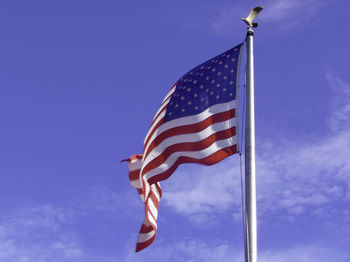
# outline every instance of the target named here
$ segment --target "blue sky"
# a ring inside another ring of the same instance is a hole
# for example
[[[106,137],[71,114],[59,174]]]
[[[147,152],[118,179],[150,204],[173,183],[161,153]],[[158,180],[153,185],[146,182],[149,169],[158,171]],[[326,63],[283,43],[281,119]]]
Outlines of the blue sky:
[[[153,245],[138,254],[134,253],[137,235],[144,216],[143,206],[136,192],[129,184],[126,165],[118,161],[141,151],[143,140],[153,116],[169,88],[189,69],[243,41],[245,36],[245,27],[239,18],[247,15],[251,7],[264,4],[265,8],[258,19],[260,27],[255,30],[255,56],[258,229],[259,262],[319,261],[350,261],[350,221],[350,80],[349,73],[350,51],[350,34],[347,28],[349,3],[343,0],[210,1],[206,0],[176,1],[17,1],[3,0],[0,4],[0,246],[0,262],[131,261],[243,261],[239,158],[235,156],[210,167],[183,165],[162,185],[164,194],[160,204],[158,236]]]

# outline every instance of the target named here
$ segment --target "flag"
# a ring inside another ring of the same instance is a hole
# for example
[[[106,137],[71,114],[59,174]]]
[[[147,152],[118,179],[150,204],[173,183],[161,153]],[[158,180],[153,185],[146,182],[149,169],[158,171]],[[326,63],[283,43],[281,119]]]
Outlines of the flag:
[[[237,152],[238,147],[237,124],[239,68],[243,44],[242,43],[192,69],[176,82],[167,94],[155,116],[144,141],[143,155],[135,155],[126,160],[129,164],[129,175],[131,185],[136,188],[145,206],[145,218],[140,231],[137,243],[136,251],[140,251],[151,244],[154,240],[157,232],[158,207],[161,196],[159,181],[167,179],[181,163],[196,163],[206,165],[212,165]]]

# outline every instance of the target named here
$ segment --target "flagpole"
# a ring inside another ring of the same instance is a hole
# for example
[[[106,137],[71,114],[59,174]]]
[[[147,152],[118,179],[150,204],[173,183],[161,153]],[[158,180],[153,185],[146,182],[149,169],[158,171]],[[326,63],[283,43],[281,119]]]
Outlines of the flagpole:
[[[257,230],[256,207],[256,189],[255,166],[255,127],[254,104],[254,72],[253,49],[253,32],[252,28],[249,28],[247,34],[246,41],[247,47],[246,49],[247,53],[246,76],[246,115],[245,138],[245,173],[246,209],[246,262],[257,262]]]
[[[245,193],[246,191],[245,203],[245,262],[257,262],[257,227],[256,204],[256,188],[255,165],[255,119],[254,96],[254,69],[253,46],[253,37],[254,33],[253,28],[257,27],[257,23],[253,23],[253,20],[263,8],[262,6],[253,8],[247,18],[241,19],[248,24],[248,29],[246,39],[246,111],[245,134]]]

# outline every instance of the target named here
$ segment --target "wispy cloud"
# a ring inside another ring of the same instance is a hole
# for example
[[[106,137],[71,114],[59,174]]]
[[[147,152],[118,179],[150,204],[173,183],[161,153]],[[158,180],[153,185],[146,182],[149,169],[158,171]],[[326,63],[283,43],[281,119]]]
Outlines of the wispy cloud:
[[[63,209],[57,208],[50,205],[44,205],[32,208],[25,208],[2,220],[0,224],[0,261],[59,261],[73,261],[82,257],[84,253],[72,235],[62,232],[62,227],[71,222],[71,214]]]
[[[348,160],[350,153],[350,132],[348,128],[350,124],[350,84],[337,77],[328,73],[327,78],[336,95],[334,99],[333,108],[328,117],[329,133],[311,142],[302,137],[296,138],[291,141],[277,141],[272,138],[265,139],[266,142],[258,147],[257,166],[257,193],[259,212],[283,216],[289,220],[305,214],[321,217],[332,216],[336,213],[346,216],[345,211],[337,210],[335,203],[350,201],[350,164]],[[233,160],[228,160],[213,167],[185,167],[172,177],[164,192],[165,205],[172,207],[174,210],[191,218],[201,218],[195,222],[207,222],[207,218],[214,213],[230,210],[236,218],[240,218],[240,183],[238,163],[233,166]]]
[[[200,261],[205,262],[209,261],[236,262],[244,261],[244,254],[231,243],[225,241],[219,240],[204,241],[196,239],[187,239],[174,243],[164,243],[156,248],[153,248],[151,252],[140,254],[129,254],[125,261],[141,262],[146,261]],[[259,261],[264,262],[292,262],[296,261],[305,262],[316,262],[337,261],[342,262],[348,261],[349,255],[345,252],[341,252],[338,249],[334,248],[316,245],[308,245],[304,246],[295,246],[279,249],[267,249],[259,253]]]
[[[111,229],[102,225],[102,224],[111,220],[114,228],[118,226],[118,222],[124,218],[120,216],[121,213],[125,214],[131,210],[134,203],[139,203],[138,195],[136,193],[134,201],[132,197],[133,190],[124,192],[122,196],[106,186],[97,186],[79,192],[79,196],[73,196],[72,201],[65,206],[61,207],[51,204],[37,205],[30,205],[15,209],[10,213],[0,215],[0,262],[7,262],[11,261],[26,262],[31,261],[46,262],[81,261],[85,262],[94,261],[99,261],[104,262],[115,261],[116,255],[112,252],[105,254],[100,254],[94,250],[98,249],[96,242],[101,242],[101,237],[108,235],[114,241],[119,240],[111,233]],[[95,241],[93,250],[86,242],[86,238],[91,238],[93,234]],[[143,221],[133,214],[127,215],[136,221],[137,224]],[[93,228],[90,223],[91,219],[97,222]],[[142,218],[142,207],[138,213]],[[84,227],[82,231],[80,227]]]
[[[308,0],[266,0],[268,1],[263,1],[264,9],[258,17],[257,21],[265,24],[270,28],[275,30],[278,29],[286,29],[312,23],[315,16],[324,4],[324,1]],[[245,5],[239,4],[235,4],[231,6],[227,6],[219,10],[216,10],[217,14],[212,14],[212,18],[208,20],[208,25],[202,25],[209,28],[212,32],[225,35],[240,32],[239,28],[242,28],[242,24],[239,22],[241,17],[247,16],[250,10],[257,3],[250,3]]]

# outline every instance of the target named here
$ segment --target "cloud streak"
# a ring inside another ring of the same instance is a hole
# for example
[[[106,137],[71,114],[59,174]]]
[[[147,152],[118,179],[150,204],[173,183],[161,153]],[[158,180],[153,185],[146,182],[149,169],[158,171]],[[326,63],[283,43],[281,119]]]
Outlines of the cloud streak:
[[[264,9],[258,17],[257,21],[266,24],[266,26],[274,30],[288,29],[303,26],[312,23],[314,17],[324,5],[324,1],[308,0],[279,0],[275,1],[269,0],[264,2]],[[250,3],[249,5],[236,4],[231,6],[227,6],[217,11],[217,15],[212,15],[213,18],[209,19],[208,24],[204,26],[214,33],[227,35],[228,34],[234,34],[241,31],[238,29],[242,28],[242,24],[239,23],[240,18],[247,16],[254,3]]]
[[[209,261],[236,262],[244,261],[244,254],[230,243],[221,240],[217,240],[206,242],[196,239],[186,239],[176,243],[166,244],[154,249],[150,252],[146,254],[130,254],[124,261],[142,262],[145,261],[200,261],[205,262]],[[317,245],[307,245],[305,246],[296,246],[280,249],[271,248],[259,252],[259,261],[264,262],[292,262],[296,261],[305,262],[311,262],[315,261],[320,262],[332,261],[334,260],[342,262],[348,261],[349,256],[346,253],[334,248]]]
[[[32,208],[25,208],[4,220],[0,224],[0,261],[36,261],[40,262],[49,261],[74,261],[82,257],[84,253],[79,245],[71,234],[63,233],[62,228],[71,221],[72,214],[63,209],[57,208],[51,205],[45,205]]]

